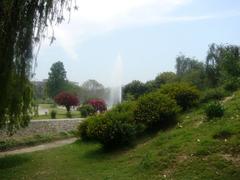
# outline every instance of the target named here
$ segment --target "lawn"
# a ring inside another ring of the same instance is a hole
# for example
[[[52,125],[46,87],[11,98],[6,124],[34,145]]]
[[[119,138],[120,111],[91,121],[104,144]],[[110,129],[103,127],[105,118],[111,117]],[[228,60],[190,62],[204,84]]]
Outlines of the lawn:
[[[51,119],[51,114],[50,114],[52,110],[56,111],[57,112],[56,117],[56,119],[60,119],[67,118],[66,114],[67,112],[65,108],[60,108],[56,106],[55,106],[52,104],[39,104],[39,108],[46,109],[48,109],[48,113],[47,115],[43,115],[35,116],[32,118],[33,120],[44,119]],[[80,112],[76,110],[71,110],[72,119],[73,118],[80,118],[81,116]]]
[[[240,180],[240,111],[239,107],[240,101],[240,93],[234,99],[225,103],[226,112],[223,118],[215,119],[207,122],[203,112],[204,105],[181,115],[179,124],[173,128],[139,138],[135,145],[131,147],[111,152],[105,152],[99,144],[91,143],[85,143],[80,140],[73,144],[54,149],[27,154],[11,156],[0,159],[0,179],[85,179],[92,179],[96,180],[101,179],[195,179],[223,179]]]

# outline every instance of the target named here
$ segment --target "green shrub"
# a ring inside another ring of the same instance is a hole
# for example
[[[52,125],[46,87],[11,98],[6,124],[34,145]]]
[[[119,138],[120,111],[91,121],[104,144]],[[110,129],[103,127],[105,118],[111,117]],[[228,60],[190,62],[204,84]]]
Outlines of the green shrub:
[[[240,79],[238,78],[230,78],[226,80],[224,84],[224,88],[228,91],[232,92],[235,91],[240,88]]]
[[[50,114],[51,114],[51,118],[54,119],[56,119],[56,114],[58,113],[54,110],[52,110]]]
[[[130,103],[126,102],[115,107],[110,111],[103,114],[98,115],[89,117],[88,119],[81,123],[79,127],[78,126],[79,133],[83,140],[88,140],[100,142],[102,144],[107,148],[112,147],[118,146],[125,145],[129,144],[134,138],[138,132],[141,128],[137,125],[133,116],[134,103],[132,102]]]
[[[177,114],[178,113],[180,109],[175,100],[170,98],[166,95],[162,94],[158,91],[159,92],[153,92],[140,97],[138,100],[137,104],[136,109],[134,112],[135,119],[137,123],[141,123],[145,125],[148,128],[154,128],[152,127],[159,128],[164,128],[171,124],[175,123]]]
[[[94,110],[93,106],[89,105],[90,104],[86,104],[82,106],[79,108],[79,112],[80,111],[82,117],[86,117],[90,115],[93,115],[95,110]]]
[[[104,145],[106,147],[112,147],[122,145],[129,144],[136,134],[136,127],[132,120],[129,120],[128,113],[120,113],[110,112],[103,115],[101,115],[93,117],[89,120],[88,125],[87,131],[88,137],[89,139],[97,141]]]
[[[177,104],[184,110],[185,110],[192,107],[198,102],[200,95],[200,93],[195,86],[191,85],[187,83],[174,83],[170,84],[167,84],[162,86],[159,91],[163,94],[165,94],[172,98],[176,100]]]
[[[205,110],[205,113],[209,120],[210,119],[211,119],[215,117],[222,117],[224,114],[224,109],[222,105],[218,102],[214,102],[209,104],[208,105]]]
[[[209,89],[204,92],[201,98],[201,102],[207,102],[211,100],[221,100],[229,94],[222,88],[212,88],[214,89]]]
[[[79,135],[83,141],[85,141],[89,139],[87,133],[88,124],[89,120],[87,120],[89,119],[85,120],[79,124],[78,129]]]

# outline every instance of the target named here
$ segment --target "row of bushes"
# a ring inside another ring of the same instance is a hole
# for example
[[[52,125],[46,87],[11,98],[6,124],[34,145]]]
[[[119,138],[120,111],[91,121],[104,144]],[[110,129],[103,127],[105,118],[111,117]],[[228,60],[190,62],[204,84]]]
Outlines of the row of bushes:
[[[124,145],[129,143],[139,134],[148,129],[156,128],[161,129],[165,128],[177,122],[177,116],[179,111],[183,111],[194,106],[197,102],[200,96],[198,90],[194,87],[188,84],[182,83],[176,83],[174,84],[169,84],[164,86],[160,89],[154,92],[141,96],[137,101],[127,102],[118,105],[109,111],[103,114],[96,115],[89,118],[80,124],[79,129],[80,135],[83,140],[88,140],[100,142],[102,144],[106,147],[113,146]]]

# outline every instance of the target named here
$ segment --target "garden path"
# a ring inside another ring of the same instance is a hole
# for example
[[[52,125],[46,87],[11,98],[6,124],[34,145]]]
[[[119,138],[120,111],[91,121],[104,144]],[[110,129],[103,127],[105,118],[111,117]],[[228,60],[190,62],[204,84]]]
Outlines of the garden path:
[[[20,154],[24,153],[28,153],[38,151],[50,149],[58,147],[69,144],[73,143],[79,138],[68,138],[70,139],[61,140],[49,143],[47,143],[35,146],[23,148],[15,150],[8,151],[4,152],[0,152],[0,157],[10,155]]]

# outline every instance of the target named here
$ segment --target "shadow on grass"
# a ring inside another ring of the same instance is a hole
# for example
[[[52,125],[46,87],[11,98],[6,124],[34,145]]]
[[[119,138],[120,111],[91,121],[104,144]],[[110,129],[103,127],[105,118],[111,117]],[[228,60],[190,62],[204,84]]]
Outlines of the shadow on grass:
[[[158,136],[157,135],[159,131],[148,131],[150,132],[146,132],[140,135],[138,135],[138,137],[129,144],[125,145],[110,147],[105,147],[99,143],[89,142],[77,141],[82,145],[93,146],[95,147],[90,149],[84,153],[83,158],[90,159],[98,160],[105,159],[109,159],[112,157],[116,157],[121,155],[132,149],[134,149],[137,145],[142,144],[143,144],[156,136]]]
[[[21,155],[16,155],[12,156],[9,156],[0,158],[0,169],[7,169],[19,166],[29,161],[30,159],[29,157]]]

